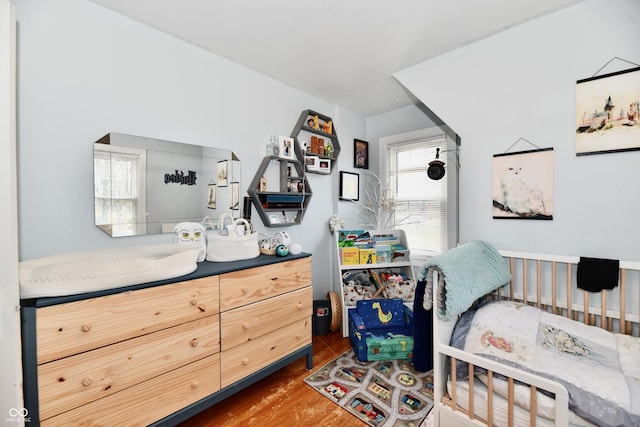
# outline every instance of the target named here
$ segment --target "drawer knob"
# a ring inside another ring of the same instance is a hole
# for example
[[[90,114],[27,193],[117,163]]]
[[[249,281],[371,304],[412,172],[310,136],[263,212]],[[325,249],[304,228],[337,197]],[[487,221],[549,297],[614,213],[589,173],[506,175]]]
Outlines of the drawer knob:
[[[301,335],[300,334],[296,334],[296,336],[295,336],[298,341],[301,337]]]
[[[301,276],[302,275],[298,272],[294,273],[294,275],[297,276],[295,277],[299,279]]]
[[[191,347],[195,347],[194,348],[198,346],[199,344],[199,342],[197,338],[193,338],[195,339],[192,339],[190,343]]]
[[[302,302],[298,302],[297,306],[298,310],[301,310],[303,306],[303,303]]]
[[[88,377],[84,377],[82,381],[82,385],[86,387],[92,384],[93,382],[92,378]]]
[[[83,324],[81,327],[82,332],[88,332],[92,329],[91,324],[85,323],[87,324]]]
[[[242,326],[242,328],[246,330],[249,329],[250,325],[249,323],[244,323]]]
[[[193,381],[191,384],[191,388],[195,390],[196,389],[199,387],[199,383],[197,381]]]
[[[247,365],[249,364],[249,359],[245,358],[246,359],[242,359],[242,364],[246,366]]]
[[[196,300],[195,298],[191,300],[191,304],[192,306],[196,306],[198,302],[197,299]]]
[[[244,288],[241,288],[242,293],[246,293],[245,294],[247,293],[249,289],[246,287],[242,287]]]

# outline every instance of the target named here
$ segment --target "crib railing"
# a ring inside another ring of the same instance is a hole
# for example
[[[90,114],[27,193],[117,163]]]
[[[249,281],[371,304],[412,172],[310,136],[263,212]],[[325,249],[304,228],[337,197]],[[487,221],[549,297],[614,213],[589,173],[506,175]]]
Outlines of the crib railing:
[[[529,425],[533,427],[537,426],[537,400],[539,391],[545,391],[555,396],[555,410],[554,421],[556,426],[568,426],[568,392],[560,383],[481,357],[444,344],[439,344],[437,352],[450,358],[449,368],[451,383],[451,393],[442,395],[441,404],[455,412],[462,412],[471,422],[478,421],[481,425],[494,426],[493,382],[495,377],[500,376],[505,377],[508,383],[507,410],[507,427],[516,426],[514,412],[514,389],[516,382],[529,388]],[[477,367],[486,371],[487,379],[487,399],[484,408],[479,408],[474,402],[475,392],[474,388],[475,376],[470,374],[468,380],[468,386],[467,397],[468,405],[467,410],[457,404],[458,397],[457,388],[457,371],[456,367],[459,360],[468,363],[469,372],[473,373]]]
[[[487,298],[494,299],[504,299],[521,302],[592,326],[598,326],[611,332],[636,336],[640,336],[640,262],[621,261],[620,266],[618,287],[611,290],[604,290],[598,293],[587,292],[577,287],[576,274],[579,257],[557,256],[506,251],[499,251],[509,263],[512,276],[512,280],[508,286],[499,289]]]
[[[579,257],[549,255],[508,251],[499,251],[509,263],[513,281],[486,297],[493,300],[509,300],[531,305],[540,309],[616,333],[640,336],[640,262],[620,262],[619,281],[618,286],[612,290],[604,290],[598,293],[591,293],[578,288],[576,280]],[[469,421],[463,425],[494,425],[493,404],[493,380],[498,375],[506,377],[508,384],[508,427],[514,426],[514,409],[513,396],[514,382],[520,382],[529,387],[530,401],[529,425],[536,426],[538,391],[545,390],[555,395],[555,426],[563,426],[568,424],[568,398],[566,389],[558,383],[449,346],[448,341],[454,322],[436,322],[434,333],[436,382],[435,397],[441,407],[463,415]],[[479,367],[487,370],[487,407],[480,410],[474,400],[474,376],[470,374],[466,396],[468,408],[464,409],[458,405],[456,365],[460,361],[468,363],[470,372]],[[447,377],[452,381],[449,394],[446,390]],[[438,279],[433,278],[435,287]]]

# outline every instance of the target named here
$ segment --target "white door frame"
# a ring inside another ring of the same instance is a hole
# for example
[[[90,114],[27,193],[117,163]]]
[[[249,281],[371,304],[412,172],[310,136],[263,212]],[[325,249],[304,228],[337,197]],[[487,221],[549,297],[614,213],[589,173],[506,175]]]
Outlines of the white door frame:
[[[0,201],[0,234],[4,237],[0,241],[0,351],[2,358],[0,370],[0,425],[23,425],[30,417],[23,410],[21,353],[18,270],[18,227],[16,141],[16,22],[14,5],[8,0],[0,0]]]

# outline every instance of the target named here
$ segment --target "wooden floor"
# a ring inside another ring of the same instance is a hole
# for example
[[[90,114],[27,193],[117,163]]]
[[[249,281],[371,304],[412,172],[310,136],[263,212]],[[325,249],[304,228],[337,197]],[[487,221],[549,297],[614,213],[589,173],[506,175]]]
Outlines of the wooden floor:
[[[298,427],[323,425],[334,427],[367,425],[322,395],[304,382],[306,377],[350,348],[349,338],[343,338],[341,332],[337,331],[324,336],[313,336],[313,371],[307,371],[304,357],[296,361],[250,387],[232,396],[181,424],[182,427],[246,426],[275,427]]]

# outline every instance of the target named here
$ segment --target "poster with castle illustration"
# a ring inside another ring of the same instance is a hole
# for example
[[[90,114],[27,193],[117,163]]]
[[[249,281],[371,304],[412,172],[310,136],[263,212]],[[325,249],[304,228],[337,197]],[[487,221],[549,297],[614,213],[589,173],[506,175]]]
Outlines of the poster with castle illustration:
[[[577,81],[576,92],[576,155],[607,153],[622,151],[640,150],[640,67],[630,69]]]

